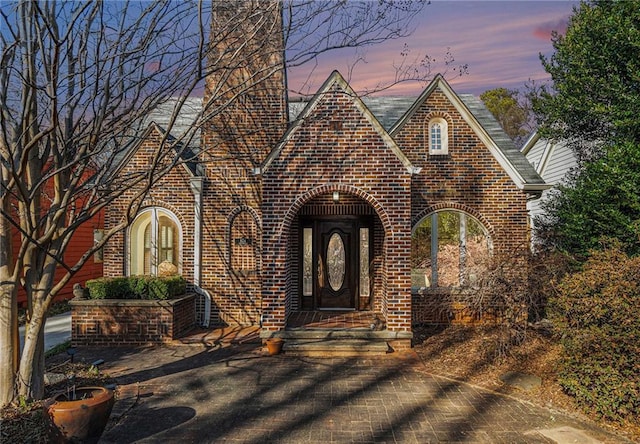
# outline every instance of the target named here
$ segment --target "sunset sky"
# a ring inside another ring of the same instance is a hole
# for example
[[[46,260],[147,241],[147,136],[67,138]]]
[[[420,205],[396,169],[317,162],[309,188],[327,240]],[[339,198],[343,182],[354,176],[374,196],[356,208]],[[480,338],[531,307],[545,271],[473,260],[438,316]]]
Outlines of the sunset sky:
[[[564,33],[568,17],[572,15],[572,9],[579,2],[562,0],[552,1],[503,1],[433,0],[416,18],[414,24],[416,30],[410,37],[392,41],[367,49],[364,55],[367,63],[359,63],[348,80],[356,91],[375,88],[378,83],[392,81],[394,74],[393,64],[401,61],[400,53],[406,43],[410,51],[410,58],[421,58],[426,54],[438,60],[432,70],[433,74],[446,71],[442,62],[448,47],[455,58],[454,66],[468,64],[469,75],[458,76],[451,69],[444,75],[457,92],[479,94],[486,90],[499,87],[521,89],[529,78],[539,82],[548,78],[539,60],[539,52],[548,56],[554,53],[550,38],[552,30]],[[322,58],[309,82],[304,85],[309,69],[296,69],[289,72],[288,78],[290,89],[314,92],[335,68],[349,78],[349,67],[355,58],[352,52]],[[425,86],[412,82],[397,86],[383,94],[390,95],[417,95]]]

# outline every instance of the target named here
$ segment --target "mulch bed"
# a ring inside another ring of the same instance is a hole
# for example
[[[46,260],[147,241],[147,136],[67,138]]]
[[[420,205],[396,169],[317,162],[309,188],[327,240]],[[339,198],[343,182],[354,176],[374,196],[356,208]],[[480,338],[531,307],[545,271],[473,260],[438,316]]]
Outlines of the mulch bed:
[[[0,442],[23,443],[47,443],[47,423],[43,407],[44,401],[38,401],[29,403],[17,403],[6,407],[0,410],[1,425],[0,430]],[[47,367],[48,371],[64,375],[65,379],[57,383],[45,386],[45,399],[67,390],[70,384],[75,383],[76,387],[85,386],[104,386],[114,382],[108,377],[101,374],[96,368],[86,364],[71,363],[62,359],[67,357],[66,353],[51,357]]]
[[[422,326],[414,329],[414,350],[420,358],[427,372],[459,380],[519,398],[538,405],[559,410],[596,422],[600,425],[626,436],[634,442],[640,442],[640,419],[623,424],[610,423],[584,413],[572,397],[565,393],[557,380],[560,359],[562,355],[562,347],[557,339],[548,330],[531,328],[524,332],[524,340],[516,344],[509,344],[507,329],[494,326],[452,326],[444,327]],[[517,372],[534,375],[541,378],[541,385],[528,391],[504,383],[500,377],[509,372]]]

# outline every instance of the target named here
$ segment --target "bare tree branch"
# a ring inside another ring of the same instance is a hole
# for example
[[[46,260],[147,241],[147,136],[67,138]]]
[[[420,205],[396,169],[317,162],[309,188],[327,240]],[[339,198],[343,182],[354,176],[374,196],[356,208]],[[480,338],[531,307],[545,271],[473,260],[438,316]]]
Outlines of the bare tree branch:
[[[211,21],[217,19],[208,0],[117,2],[96,0],[88,2],[17,1],[3,3],[0,18],[0,202],[0,405],[9,402],[14,396],[37,397],[42,396],[42,329],[48,308],[58,292],[96,251],[133,221],[154,186],[178,165],[218,160],[205,146],[196,152],[190,148],[199,142],[201,127],[236,104],[239,97],[283,69],[280,64],[266,63],[260,68],[248,73],[242,84],[226,82],[250,62],[270,60],[262,48],[248,44],[267,35],[283,32],[285,63],[288,68],[315,63],[320,55],[343,48],[362,48],[410,34],[410,18],[426,4],[422,1],[291,1],[253,0],[224,22],[216,22],[216,33],[210,32]],[[74,233],[118,199],[127,199],[127,208],[120,221],[108,230],[103,239],[70,264],[65,255]],[[149,127],[160,140],[145,169],[122,175],[120,167],[148,133]],[[18,286],[24,286],[29,300],[29,323],[19,367],[11,356],[17,353],[15,312]],[[189,125],[179,134],[174,130],[190,95],[202,93],[205,77],[215,75],[219,80]],[[282,8],[283,30],[265,18],[268,8]],[[171,114],[161,127],[151,126],[153,116],[160,107]],[[246,162],[257,162],[256,154],[244,146]],[[215,8],[233,7],[233,3],[213,0]],[[61,268],[67,273],[56,281],[55,270]],[[417,71],[396,79],[418,78]],[[14,250],[13,236],[20,238]],[[398,68],[409,73],[408,65]]]

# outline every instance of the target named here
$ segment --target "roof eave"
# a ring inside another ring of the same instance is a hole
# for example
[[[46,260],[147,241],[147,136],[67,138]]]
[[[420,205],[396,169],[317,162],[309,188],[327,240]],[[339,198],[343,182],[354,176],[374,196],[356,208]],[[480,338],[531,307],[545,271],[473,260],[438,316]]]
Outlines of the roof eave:
[[[539,184],[541,183],[537,183],[535,184],[524,184],[520,187],[523,191],[528,192],[541,192],[552,188],[554,186],[546,183]]]
[[[541,137],[539,132],[538,131],[534,131],[528,138],[523,145],[520,151],[525,155],[529,153],[529,152]]]

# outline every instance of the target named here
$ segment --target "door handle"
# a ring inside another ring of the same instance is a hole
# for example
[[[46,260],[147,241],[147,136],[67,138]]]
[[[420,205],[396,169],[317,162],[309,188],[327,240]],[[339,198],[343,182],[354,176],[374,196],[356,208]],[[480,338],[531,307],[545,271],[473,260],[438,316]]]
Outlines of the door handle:
[[[318,284],[320,288],[324,288],[324,265],[323,260],[321,255],[318,255],[317,277]]]

